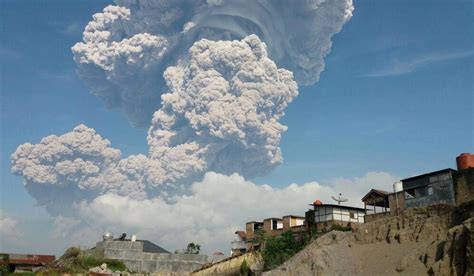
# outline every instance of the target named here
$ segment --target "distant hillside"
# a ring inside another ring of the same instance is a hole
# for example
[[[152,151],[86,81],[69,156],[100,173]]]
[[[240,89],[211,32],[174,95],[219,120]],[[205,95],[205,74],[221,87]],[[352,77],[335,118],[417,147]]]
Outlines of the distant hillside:
[[[343,232],[333,231],[319,238],[278,268],[263,274],[268,276],[273,275],[474,275],[474,236],[473,232],[474,224],[474,200],[459,207],[440,205],[405,210],[400,216],[385,218],[361,225],[355,232]]]

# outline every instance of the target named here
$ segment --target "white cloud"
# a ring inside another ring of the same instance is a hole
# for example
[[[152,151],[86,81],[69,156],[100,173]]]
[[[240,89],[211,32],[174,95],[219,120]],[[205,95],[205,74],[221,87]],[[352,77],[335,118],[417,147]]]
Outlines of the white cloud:
[[[0,208],[0,235],[2,239],[7,238],[18,237],[19,233],[17,227],[18,221],[14,218],[10,216],[4,211]]]
[[[101,228],[96,227],[92,225],[85,224],[80,218],[76,217],[67,217],[59,215],[59,216],[53,218],[53,225],[51,238],[57,241],[58,244],[65,243],[62,247],[67,248],[73,246],[77,246],[89,248],[95,245],[95,244],[101,236]]]
[[[235,230],[244,229],[246,221],[259,220],[269,217],[280,217],[291,214],[302,215],[309,208],[308,204],[318,198],[326,203],[333,203],[330,197],[342,191],[350,199],[347,205],[360,206],[362,196],[372,188],[390,188],[396,178],[388,173],[380,172],[371,172],[362,177],[350,179],[338,178],[325,185],[313,182],[300,185],[292,184],[282,188],[274,188],[268,185],[258,185],[246,180],[237,174],[227,176],[210,172],[205,175],[203,181],[192,184],[192,195],[177,197],[175,204],[169,204],[156,198],[140,201],[113,194],[107,194],[97,197],[90,203],[84,202],[78,206],[80,217],[91,225],[99,226],[102,230],[113,230],[117,234],[124,232],[132,234],[137,233],[140,238],[148,239],[156,242],[171,250],[183,248],[188,242],[194,241],[203,245],[203,250],[209,253],[218,250],[226,252],[229,250],[229,243],[234,237]]]
[[[117,163],[121,154],[119,150],[109,147],[110,142],[99,135],[93,130],[83,125],[79,125],[73,131],[60,136],[51,135],[42,139],[40,143],[35,145],[28,143],[19,146],[11,156],[12,163],[11,168],[12,172],[23,177],[27,190],[38,200],[39,205],[45,205],[50,213],[55,214],[69,211],[69,206],[75,199],[88,197],[99,194],[109,187],[105,185],[94,187],[92,180],[99,176],[113,164]]]
[[[301,84],[313,84],[319,80],[319,76],[324,68],[324,58],[330,51],[332,44],[331,39],[352,16],[354,8],[351,0],[322,1],[318,0],[295,0],[290,2],[265,0],[259,1],[250,0],[242,1],[223,0],[215,1],[197,1],[193,0],[167,1],[156,0],[143,1],[115,0],[116,6],[112,5],[105,7],[102,13],[95,14],[84,30],[83,41],[71,48],[78,67],[79,75],[92,90],[95,95],[103,100],[108,107],[122,110],[127,116],[132,125],[143,127],[147,125],[151,116],[160,106],[160,95],[167,90],[162,75],[168,66],[177,64],[185,55],[193,43],[203,38],[217,41],[241,39],[252,34],[258,35],[268,46],[269,57],[280,67],[290,70],[295,74],[296,81]]]
[[[394,62],[390,62],[383,67],[373,72],[364,75],[361,77],[379,77],[394,76],[403,75],[417,71],[431,64],[446,61],[454,60],[469,57],[474,55],[474,50],[467,50],[469,51],[448,52],[432,53],[415,57],[411,59],[404,58],[399,60],[395,60]]]
[[[58,238],[65,238],[69,236],[69,234],[82,222],[79,220],[74,218],[66,217],[60,215],[60,216],[55,217],[53,220],[53,237]]]
[[[363,206],[361,199],[370,189],[376,189],[383,190],[389,192],[393,191],[393,183],[399,180],[398,178],[388,173],[384,172],[369,172],[362,177],[346,178],[337,178],[330,180],[327,184],[337,193],[335,194],[342,193],[344,197],[349,198],[351,205],[360,207]]]
[[[263,219],[269,217],[281,217],[288,214],[301,215],[309,208],[308,204],[319,198],[324,203],[334,203],[330,197],[341,192],[350,200],[345,205],[362,206],[361,199],[372,187],[390,191],[393,183],[397,178],[385,172],[370,172],[360,177],[348,178],[336,178],[323,183],[315,181],[303,184],[293,184],[278,188],[253,183],[236,174],[227,176],[211,172],[206,174],[203,180],[192,185],[192,192],[188,195],[177,196],[174,203],[168,203],[158,198],[141,200],[110,193],[101,195],[88,202],[84,201],[75,205],[75,213],[68,216],[62,215],[52,217],[50,235],[45,235],[42,243],[34,238],[36,231],[27,229],[34,229],[38,222],[20,222],[0,210],[0,236],[2,240],[1,248],[10,252],[30,252],[33,246],[42,252],[53,253],[53,247],[45,247],[45,242],[54,244],[55,254],[61,254],[63,250],[71,246],[80,246],[89,248],[99,241],[104,231],[110,231],[117,235],[122,233],[137,234],[139,239],[148,239],[172,251],[184,248],[189,241],[199,242],[207,254],[217,251],[229,252],[229,243],[234,237],[235,230],[243,230],[247,221]],[[20,233],[28,233],[28,237]]]

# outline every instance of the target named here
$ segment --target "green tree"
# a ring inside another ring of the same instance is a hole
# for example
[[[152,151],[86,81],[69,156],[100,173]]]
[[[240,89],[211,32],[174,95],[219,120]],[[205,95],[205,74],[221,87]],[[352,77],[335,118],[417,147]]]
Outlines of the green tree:
[[[194,244],[196,243],[192,242],[188,244],[186,249],[184,251],[185,254],[199,254],[200,250],[200,245],[198,244]]]

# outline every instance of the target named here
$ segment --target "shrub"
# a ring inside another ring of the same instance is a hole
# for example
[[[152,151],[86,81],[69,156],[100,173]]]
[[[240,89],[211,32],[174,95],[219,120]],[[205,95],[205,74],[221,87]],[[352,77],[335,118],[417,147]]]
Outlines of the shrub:
[[[6,263],[0,263],[0,275],[5,275],[10,272],[10,266]]]
[[[262,251],[262,256],[264,263],[264,269],[268,270],[272,269],[288,260],[289,259],[298,252],[302,250],[308,243],[308,239],[304,238],[299,240],[296,239],[291,231],[287,231],[279,236],[273,237],[265,236],[264,241],[264,245]]]
[[[5,275],[10,272],[10,268],[11,269],[8,263],[9,257],[9,255],[7,254],[2,254],[4,253],[0,254],[0,275]]]
[[[239,271],[241,276],[248,276],[250,272],[250,269],[245,259],[244,260],[241,264],[240,266],[240,270]]]
[[[85,255],[80,258],[80,263],[82,267],[87,269],[94,267],[100,266],[101,264],[105,263],[107,264],[107,268],[113,271],[123,271],[127,270],[126,266],[121,261],[117,260],[104,258],[93,254],[91,255]]]
[[[65,273],[82,273],[87,272],[91,268],[99,266],[104,263],[106,263],[108,268],[113,271],[127,271],[126,266],[120,260],[116,260],[105,258],[96,253],[86,253],[80,249],[76,247],[71,247],[54,263],[38,273],[38,274],[43,275],[55,275]]]

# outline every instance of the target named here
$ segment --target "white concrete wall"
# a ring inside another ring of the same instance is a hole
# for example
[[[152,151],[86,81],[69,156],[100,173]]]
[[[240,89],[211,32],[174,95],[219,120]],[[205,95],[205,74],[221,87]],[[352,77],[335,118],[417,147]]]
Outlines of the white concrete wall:
[[[277,229],[282,229],[283,227],[283,222],[281,221],[277,221]]]
[[[300,226],[304,224],[304,219],[302,218],[296,218],[296,221],[295,225],[291,225],[294,226]]]
[[[364,218],[365,213],[363,211],[350,209],[342,207],[337,207],[326,206],[322,207],[317,207],[315,214],[315,222],[323,222],[335,220],[347,222],[351,222],[364,223]],[[351,216],[352,213],[352,218]]]

